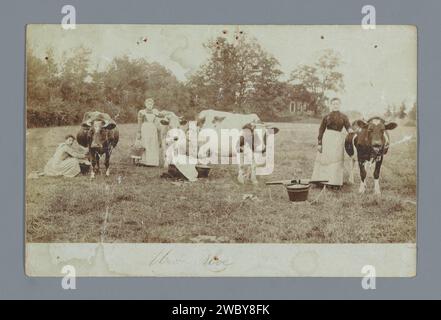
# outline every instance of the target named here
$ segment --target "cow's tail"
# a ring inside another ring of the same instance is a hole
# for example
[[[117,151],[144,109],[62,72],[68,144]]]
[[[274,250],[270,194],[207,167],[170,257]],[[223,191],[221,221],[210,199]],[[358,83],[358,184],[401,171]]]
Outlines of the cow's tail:
[[[115,148],[117,145],[119,141],[119,131],[117,127],[115,127],[111,132],[111,137],[110,142],[113,148]]]
[[[345,149],[347,154],[351,157],[353,157],[355,153],[355,149],[354,142],[356,135],[355,131],[347,135],[345,139]]]

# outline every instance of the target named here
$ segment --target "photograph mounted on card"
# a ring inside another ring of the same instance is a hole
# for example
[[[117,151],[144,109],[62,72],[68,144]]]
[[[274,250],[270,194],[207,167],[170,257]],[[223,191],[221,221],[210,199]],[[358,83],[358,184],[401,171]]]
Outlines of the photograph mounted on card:
[[[411,277],[416,275],[417,180],[417,32],[415,26],[378,26],[370,30],[361,26],[203,25],[76,25],[74,29],[66,29],[59,25],[27,25],[26,41],[26,273],[30,276],[58,276],[65,265],[73,266],[78,276],[157,276],[362,277],[364,266],[373,266],[378,277]]]

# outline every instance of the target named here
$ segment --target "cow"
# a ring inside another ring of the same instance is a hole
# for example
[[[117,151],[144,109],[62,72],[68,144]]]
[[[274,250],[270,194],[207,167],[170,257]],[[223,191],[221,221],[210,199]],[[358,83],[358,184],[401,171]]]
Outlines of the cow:
[[[219,158],[228,158],[238,156],[238,182],[242,184],[245,183],[245,169],[240,158],[248,151],[258,152],[265,155],[266,147],[267,135],[270,129],[275,135],[279,129],[263,123],[256,114],[240,114],[222,111],[210,110],[204,110],[197,115],[196,122],[201,133],[203,129],[213,129],[217,134],[218,141],[217,145],[222,146],[222,135],[221,130],[226,130],[238,132],[238,136],[235,142],[233,135],[231,144],[226,148],[217,149],[217,154],[214,155],[206,154],[207,157]],[[256,173],[256,163],[253,155],[250,165],[249,172],[250,179],[253,184],[257,184]],[[199,144],[205,143],[204,137],[199,136]],[[249,134],[250,139],[245,138],[245,129]]]
[[[374,193],[380,195],[381,193],[379,181],[380,171],[384,155],[386,155],[389,149],[390,141],[388,130],[394,130],[398,125],[394,122],[387,122],[380,117],[373,117],[366,121],[362,120],[357,120],[355,124],[359,128],[353,132],[348,134],[345,140],[345,149],[351,160],[349,183],[354,183],[354,170],[355,162],[358,161],[361,180],[359,190],[360,193],[364,193],[366,189],[366,183],[367,167],[375,164],[374,177]]]
[[[110,176],[110,171],[109,167],[110,163],[110,157],[113,149],[117,146],[119,139],[119,132],[115,122],[108,114],[96,111],[94,112],[85,112],[81,126],[81,128],[77,134],[77,141],[82,146],[88,148],[89,152],[89,160],[92,164],[91,177],[92,180],[100,170],[99,166],[99,162],[102,155],[105,155],[105,160],[106,176]]]

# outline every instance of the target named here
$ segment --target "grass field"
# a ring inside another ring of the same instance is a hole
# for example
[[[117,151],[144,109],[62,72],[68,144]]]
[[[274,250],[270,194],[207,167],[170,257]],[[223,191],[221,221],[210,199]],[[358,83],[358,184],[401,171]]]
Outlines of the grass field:
[[[345,184],[340,192],[328,190],[320,195],[317,201],[313,202],[320,193],[320,189],[311,189],[308,202],[290,203],[285,189],[280,186],[266,187],[264,181],[293,178],[308,178],[311,174],[316,151],[315,147],[318,128],[317,124],[294,124],[284,123],[277,126],[282,130],[276,137],[276,166],[272,176],[259,177],[259,186],[236,184],[237,166],[217,166],[212,169],[209,178],[193,183],[172,183],[159,177],[164,169],[133,166],[129,158],[129,149],[135,134],[135,125],[120,125],[120,142],[111,157],[111,177],[98,176],[92,182],[87,175],[70,179],[62,178],[40,177],[36,179],[26,178],[26,224],[28,242],[218,242],[245,243],[383,243],[416,241],[416,127],[400,127],[390,132],[392,144],[408,136],[413,136],[410,141],[393,145],[382,166],[381,178],[382,196],[373,196],[373,179],[369,176],[367,194],[358,195],[359,174],[357,170],[355,185]],[[42,169],[66,134],[76,132],[79,127],[63,127],[28,129],[27,134],[27,174]],[[349,178],[346,170],[345,181]]]

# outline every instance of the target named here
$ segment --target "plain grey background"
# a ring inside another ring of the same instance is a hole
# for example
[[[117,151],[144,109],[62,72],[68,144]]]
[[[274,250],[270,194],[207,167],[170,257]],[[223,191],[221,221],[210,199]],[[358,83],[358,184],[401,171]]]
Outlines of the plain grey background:
[[[153,299],[272,299],[325,298],[441,298],[441,213],[440,192],[441,188],[439,135],[440,106],[441,46],[440,27],[441,1],[435,0],[430,1],[392,0],[388,1],[320,0],[296,1],[290,0],[172,0],[151,1],[129,0],[99,0],[86,1],[62,0],[30,1],[17,0],[0,3],[0,67],[0,145],[1,155],[0,174],[0,298],[39,298],[80,299],[109,298]],[[86,278],[77,279],[77,291],[62,291],[59,278],[27,278],[24,273],[24,119],[25,47],[25,25],[29,23],[61,23],[61,9],[66,3],[76,6],[77,23],[129,23],[152,24],[180,23],[187,24],[361,24],[361,6],[369,4],[376,6],[377,24],[413,24],[418,26],[419,47],[418,82],[419,132],[418,261],[418,277],[411,279],[377,279],[377,291],[364,291],[361,287],[361,279],[275,278]]]

